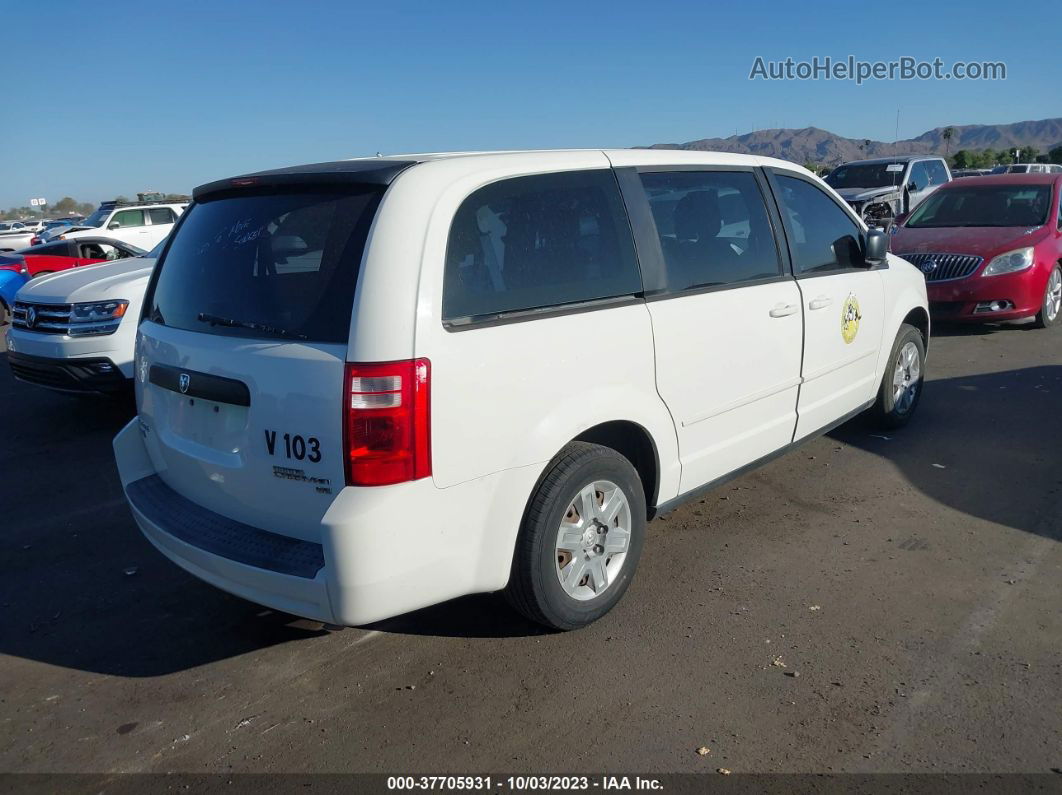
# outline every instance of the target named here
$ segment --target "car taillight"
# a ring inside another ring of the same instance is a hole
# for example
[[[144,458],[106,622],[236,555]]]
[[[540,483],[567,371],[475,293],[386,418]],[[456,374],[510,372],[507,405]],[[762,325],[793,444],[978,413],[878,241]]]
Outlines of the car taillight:
[[[36,237],[31,238],[30,245],[31,246],[35,246],[41,243],[41,237],[34,236]]]
[[[431,476],[430,425],[430,361],[424,358],[398,362],[363,364],[348,364],[345,369],[344,385],[346,469],[346,484],[353,486],[373,486],[394,484]]]

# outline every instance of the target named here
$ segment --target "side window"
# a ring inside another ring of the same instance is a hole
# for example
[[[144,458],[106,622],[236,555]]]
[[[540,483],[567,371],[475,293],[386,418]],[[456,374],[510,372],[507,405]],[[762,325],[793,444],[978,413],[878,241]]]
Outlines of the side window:
[[[923,160],[912,164],[911,172],[908,183],[912,190],[919,191],[925,189],[929,184],[929,176],[926,168],[926,164]]]
[[[677,291],[706,286],[725,285],[779,276],[781,271],[774,238],[762,196],[753,174],[748,172],[673,171],[640,174],[651,207],[665,262],[668,290]]]
[[[1057,219],[1057,226],[1059,230],[1062,230],[1062,197],[1060,197],[1059,200]]]
[[[151,225],[167,224],[171,224],[175,222],[176,216],[170,208],[152,208],[147,211]]]
[[[935,185],[940,185],[948,182],[948,175],[943,162],[939,160],[926,161],[927,170],[929,174],[930,184]]]
[[[102,244],[94,243],[85,243],[80,245],[80,256],[85,259],[101,260],[108,259],[106,252]],[[109,245],[107,248],[111,248]]]
[[[444,277],[443,318],[449,320],[554,306],[639,293],[642,289],[629,223],[611,170],[594,170],[529,176],[508,179],[483,187],[466,198],[455,215],[449,234]]]
[[[863,258],[861,244],[862,232],[856,223],[826,194],[816,186],[797,178],[778,175],[777,182],[781,193],[779,201],[789,221],[790,246],[794,267],[798,275],[851,267],[863,267]]]
[[[144,214],[144,210],[124,210],[116,212],[108,224],[108,228],[117,222],[121,228],[138,227],[145,225]]]

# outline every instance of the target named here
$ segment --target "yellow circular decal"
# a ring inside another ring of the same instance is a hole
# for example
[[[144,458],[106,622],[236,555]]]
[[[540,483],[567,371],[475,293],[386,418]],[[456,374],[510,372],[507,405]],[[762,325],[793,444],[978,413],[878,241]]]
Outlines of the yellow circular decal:
[[[849,344],[853,342],[857,335],[861,318],[859,303],[854,294],[849,294],[842,307],[841,320],[841,333],[845,343]]]

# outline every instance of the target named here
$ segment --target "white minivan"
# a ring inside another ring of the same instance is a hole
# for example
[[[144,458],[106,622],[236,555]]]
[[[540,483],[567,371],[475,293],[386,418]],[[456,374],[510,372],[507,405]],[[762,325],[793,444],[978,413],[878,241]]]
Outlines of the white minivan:
[[[744,155],[650,149],[413,155],[315,164],[233,178],[199,187],[160,256],[145,297],[135,362],[138,415],[113,441],[122,483],[137,523],[160,552],[201,579],[260,604],[331,624],[364,624],[470,593],[505,590],[518,610],[551,628],[572,629],[596,620],[618,602],[634,576],[649,519],[869,409],[892,428],[909,420],[920,398],[930,324],[923,276],[914,267],[885,251],[886,235],[867,228],[825,183],[793,163]]]

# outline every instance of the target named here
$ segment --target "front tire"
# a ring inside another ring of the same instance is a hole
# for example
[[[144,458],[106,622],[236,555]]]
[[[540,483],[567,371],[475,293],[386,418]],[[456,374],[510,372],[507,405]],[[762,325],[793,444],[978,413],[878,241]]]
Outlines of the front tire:
[[[560,631],[584,627],[601,617],[619,602],[631,582],[644,544],[647,516],[644,492],[639,475],[629,460],[611,448],[577,441],[566,446],[550,463],[531,497],[518,538],[506,598],[528,619]]]
[[[1040,328],[1049,328],[1057,325],[1062,311],[1062,267],[1056,265],[1050,273],[1044,295],[1040,312],[1035,316],[1035,325]]]
[[[889,361],[872,411],[879,424],[888,429],[896,429],[906,425],[916,410],[923,390],[925,362],[925,343],[919,330],[906,322],[901,326],[891,351]]]

